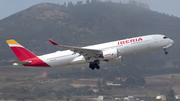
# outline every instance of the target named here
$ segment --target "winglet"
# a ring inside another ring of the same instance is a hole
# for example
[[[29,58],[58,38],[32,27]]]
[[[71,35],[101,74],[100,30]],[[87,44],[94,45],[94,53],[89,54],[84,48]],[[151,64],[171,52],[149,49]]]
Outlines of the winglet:
[[[49,39],[47,40],[49,41],[54,45],[59,45],[53,41]]]

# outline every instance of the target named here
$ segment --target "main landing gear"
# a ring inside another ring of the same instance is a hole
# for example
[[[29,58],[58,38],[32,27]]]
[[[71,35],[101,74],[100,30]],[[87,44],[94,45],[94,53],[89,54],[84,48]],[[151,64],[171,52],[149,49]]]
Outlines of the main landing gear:
[[[97,64],[99,64],[99,60],[95,60],[97,61],[91,62],[89,64],[89,69],[90,67],[93,71],[96,67],[96,69],[100,69],[99,65]]]
[[[164,49],[166,56],[168,53],[165,47]]]

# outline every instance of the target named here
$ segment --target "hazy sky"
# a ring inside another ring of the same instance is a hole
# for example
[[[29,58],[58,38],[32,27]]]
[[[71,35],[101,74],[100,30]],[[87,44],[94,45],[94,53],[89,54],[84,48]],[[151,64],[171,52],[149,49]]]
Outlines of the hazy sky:
[[[78,1],[83,1],[84,4],[87,1],[85,0],[0,0],[0,20],[13,14],[23,10],[39,3],[46,2],[54,3],[59,4],[61,4],[65,2],[68,2],[73,1],[71,2],[76,3]],[[139,1],[145,3],[147,3],[149,6],[151,10],[172,15],[179,17],[180,17],[180,0],[136,0],[134,1]],[[130,0],[110,0],[114,2],[118,2],[120,1],[124,3],[128,2]],[[100,0],[103,1],[107,1],[105,0]]]

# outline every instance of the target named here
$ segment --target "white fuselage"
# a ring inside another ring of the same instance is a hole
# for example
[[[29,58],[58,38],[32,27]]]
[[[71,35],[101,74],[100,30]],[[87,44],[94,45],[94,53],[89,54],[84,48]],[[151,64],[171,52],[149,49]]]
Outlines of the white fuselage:
[[[163,35],[162,35],[156,34],[158,35],[150,35],[137,37],[121,40],[110,42],[100,44],[84,47],[82,48],[91,49],[97,49],[103,51],[109,50],[112,49],[117,49],[117,50],[119,54],[117,55],[121,56],[129,54],[141,52],[151,50],[167,47],[167,48],[172,45],[173,42],[174,41],[169,38],[168,38]],[[67,51],[58,51],[54,53],[46,54],[47,55],[38,56],[38,57],[50,66],[53,67],[68,66],[66,65],[80,64],[87,63],[89,62],[89,58],[88,61],[84,56],[69,50],[65,50]],[[102,61],[106,59],[100,58],[96,58],[96,59]]]

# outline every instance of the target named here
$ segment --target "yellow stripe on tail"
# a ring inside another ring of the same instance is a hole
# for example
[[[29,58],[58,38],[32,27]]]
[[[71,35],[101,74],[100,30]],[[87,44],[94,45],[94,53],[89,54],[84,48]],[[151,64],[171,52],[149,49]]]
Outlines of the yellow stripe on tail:
[[[11,39],[10,40],[6,40],[7,43],[10,44],[21,45],[15,41],[16,40]]]

